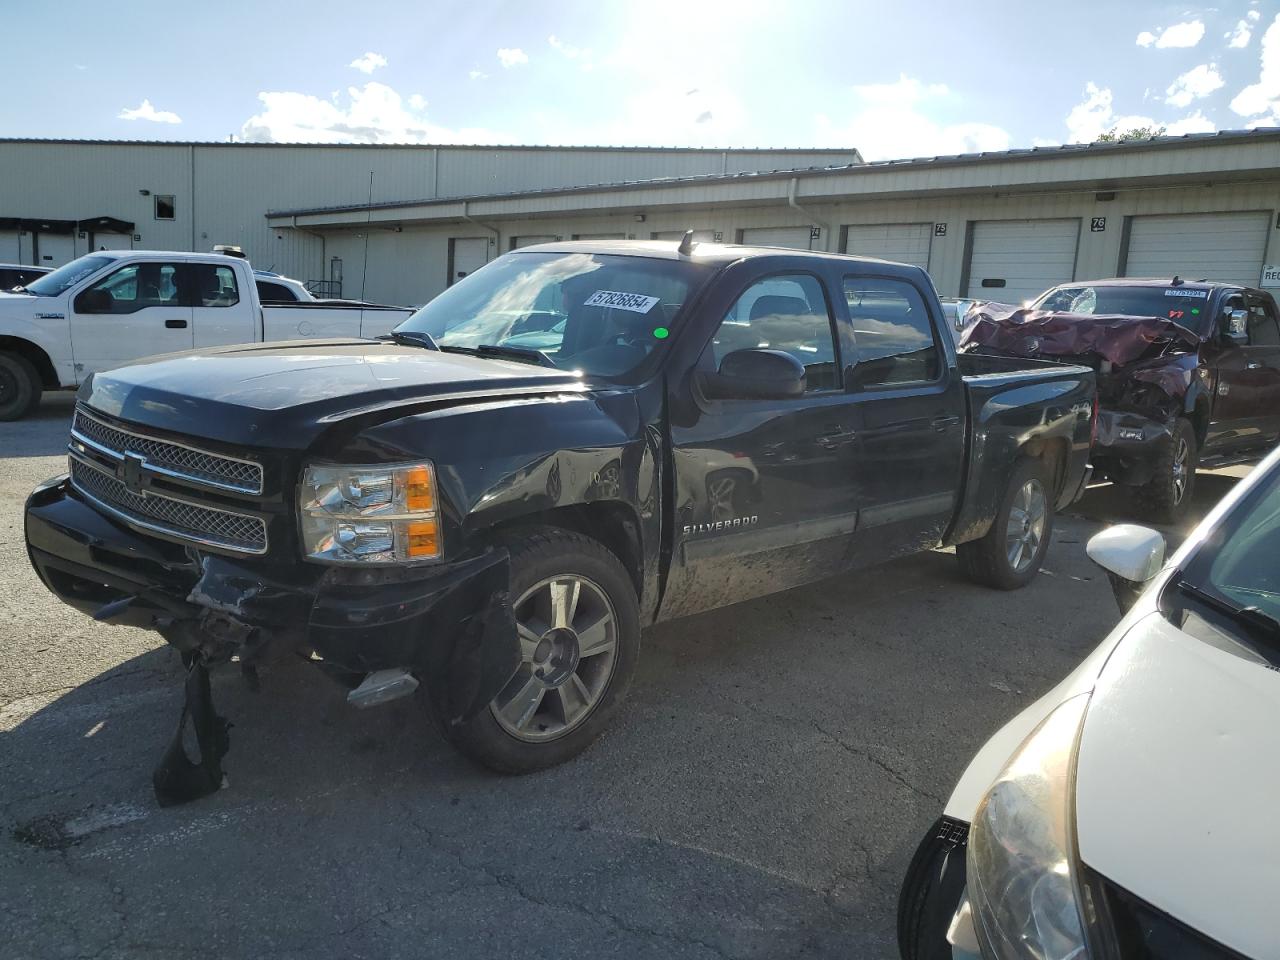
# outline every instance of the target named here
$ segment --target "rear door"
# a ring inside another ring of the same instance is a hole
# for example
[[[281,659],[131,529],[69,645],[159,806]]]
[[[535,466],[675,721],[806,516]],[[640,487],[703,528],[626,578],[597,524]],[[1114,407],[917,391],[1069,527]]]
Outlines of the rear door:
[[[964,385],[938,335],[942,318],[932,316],[924,278],[918,283],[904,278],[857,274],[843,278],[843,298],[857,351],[851,374],[852,396],[861,408],[857,476],[862,501],[857,536],[858,553],[876,561],[898,552],[912,552],[941,540],[956,511],[964,456]]]
[[[1232,344],[1217,338],[1216,355],[1210,362],[1216,368],[1215,393],[1207,446],[1220,453],[1272,443],[1280,433],[1280,325],[1277,321],[1275,301],[1269,295],[1254,291],[1241,291],[1226,299],[1223,310],[1244,309],[1248,311],[1247,343]]]
[[[673,401],[689,412],[673,415],[671,431],[675,477],[675,562],[663,608],[664,619],[766,594],[830,575],[842,568],[857,519],[856,461],[857,409],[844,389],[836,312],[823,277],[802,268],[761,275],[755,262],[747,261],[738,268],[728,307],[720,300],[713,332],[697,363],[697,369],[715,371],[726,354],[742,349],[765,348],[786,351],[807,367],[807,391],[803,396],[780,400],[713,400],[697,396]]]
[[[123,365],[141,357],[189,349],[193,347],[192,308],[184,304],[179,288],[181,264],[158,259],[131,262],[116,269],[72,298],[70,325],[78,379],[82,381],[87,374]]]
[[[251,342],[258,340],[258,321],[252,295],[241,288],[239,271],[229,264],[190,263],[185,266],[184,290],[192,308],[194,328],[194,347],[206,347]]]

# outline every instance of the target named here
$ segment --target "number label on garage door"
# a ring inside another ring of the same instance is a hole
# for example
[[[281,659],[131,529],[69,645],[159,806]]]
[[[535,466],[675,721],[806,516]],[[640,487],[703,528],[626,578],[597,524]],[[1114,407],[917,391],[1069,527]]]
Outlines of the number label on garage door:
[[[1093,217],[1091,220],[1091,232],[1104,232],[1106,228],[1106,217]]]

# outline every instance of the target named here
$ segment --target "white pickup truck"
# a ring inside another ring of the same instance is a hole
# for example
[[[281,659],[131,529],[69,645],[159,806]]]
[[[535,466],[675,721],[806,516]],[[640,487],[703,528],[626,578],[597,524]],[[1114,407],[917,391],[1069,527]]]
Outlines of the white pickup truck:
[[[236,343],[332,337],[374,337],[385,334],[413,311],[409,308],[342,302],[261,303],[250,262],[239,257],[217,254],[135,251],[104,251],[86,255],[9,293],[0,293],[0,421],[20,419],[37,407],[42,391],[76,387],[94,372],[114,368],[145,356]]]

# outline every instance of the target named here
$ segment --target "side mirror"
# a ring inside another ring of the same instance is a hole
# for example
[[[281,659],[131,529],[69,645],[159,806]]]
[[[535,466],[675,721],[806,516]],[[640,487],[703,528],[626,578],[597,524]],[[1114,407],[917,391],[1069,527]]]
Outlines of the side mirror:
[[[1248,319],[1248,311],[1241,309],[1234,309],[1227,312],[1224,316],[1222,324],[1222,330],[1224,338],[1235,343],[1246,342],[1248,337],[1247,329]]]
[[[1164,537],[1156,531],[1137,525],[1123,524],[1107,528],[1090,539],[1086,548],[1087,556],[1108,574],[1116,600],[1122,612],[1126,612],[1136,601],[1147,583],[1159,573],[1165,559],[1166,543]]]
[[[805,367],[794,357],[784,351],[754,348],[734,351],[723,357],[718,373],[700,373],[700,385],[704,394],[712,399],[787,399],[803,395],[806,384]]]
[[[113,299],[108,291],[101,289],[91,289],[83,292],[75,298],[75,311],[84,314],[93,314],[110,313],[112,309]]]

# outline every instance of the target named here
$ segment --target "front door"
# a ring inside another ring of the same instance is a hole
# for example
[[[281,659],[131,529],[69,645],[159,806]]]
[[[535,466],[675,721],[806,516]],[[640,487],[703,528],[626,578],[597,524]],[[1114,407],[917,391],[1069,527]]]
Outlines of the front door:
[[[447,285],[451,285],[483,266],[488,261],[489,243],[488,238],[455,238],[451,241],[451,270]]]
[[[72,298],[70,326],[78,379],[82,381],[87,374],[124,365],[141,357],[189,349],[193,346],[192,308],[183,304],[178,285],[180,266],[172,261],[129,262],[77,294]]]
[[[1277,322],[1275,303],[1269,295],[1243,292],[1228,298],[1223,310],[1245,309],[1248,313],[1247,342],[1231,343],[1219,338],[1209,363],[1216,369],[1213,409],[1206,447],[1214,453],[1227,453],[1273,443],[1280,432],[1280,326]]]
[[[850,274],[843,279],[843,297],[857,351],[856,365],[852,367],[853,393],[862,407],[858,475],[862,501],[856,551],[879,560],[895,553],[915,552],[940,541],[954,515],[962,484],[965,398],[963,383],[937,336],[942,317],[931,318],[925,293],[909,280]]]
[[[723,318],[699,359],[698,368],[714,372],[728,352],[760,348],[786,351],[806,367],[806,392],[801,396],[779,400],[697,400],[691,416],[672,423],[675,482],[675,554],[661,616],[668,619],[828,577],[842,568],[858,515],[854,477],[857,428],[855,407],[844,390],[835,317],[824,282],[816,275],[798,271],[772,275],[749,282]]]

